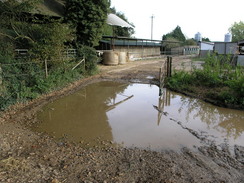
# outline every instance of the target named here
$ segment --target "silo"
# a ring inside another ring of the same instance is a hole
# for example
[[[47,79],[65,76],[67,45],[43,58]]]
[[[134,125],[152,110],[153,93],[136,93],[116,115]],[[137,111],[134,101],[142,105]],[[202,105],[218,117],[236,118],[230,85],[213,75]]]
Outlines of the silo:
[[[232,35],[229,33],[228,33],[224,35],[226,36],[225,37],[224,42],[231,42],[232,40]]]
[[[199,32],[195,34],[195,40],[199,42],[200,41],[202,41],[202,37],[200,32]]]

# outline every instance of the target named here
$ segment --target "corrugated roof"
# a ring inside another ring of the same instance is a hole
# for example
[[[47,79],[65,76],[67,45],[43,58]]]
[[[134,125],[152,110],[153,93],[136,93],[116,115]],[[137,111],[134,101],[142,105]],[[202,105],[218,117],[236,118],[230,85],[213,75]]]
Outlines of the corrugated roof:
[[[55,16],[62,17],[64,13],[64,9],[65,1],[63,0],[45,0],[43,1],[37,5],[31,13],[40,14],[44,15]]]
[[[116,46],[153,46],[160,47],[161,45],[161,43],[155,42],[138,41],[120,40],[114,40],[113,44]],[[112,44],[111,41],[103,40],[100,41],[101,43]]]
[[[107,24],[114,26],[126,27],[130,28],[134,27],[132,26],[128,23],[116,15],[114,14],[108,14],[107,20]]]

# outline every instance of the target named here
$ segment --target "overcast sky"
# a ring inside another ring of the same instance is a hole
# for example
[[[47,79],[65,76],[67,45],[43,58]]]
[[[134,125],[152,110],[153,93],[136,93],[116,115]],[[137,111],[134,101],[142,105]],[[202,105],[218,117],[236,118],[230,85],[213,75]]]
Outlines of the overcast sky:
[[[153,24],[153,39],[161,39],[163,35],[170,32],[178,25],[180,26],[182,31],[187,38],[193,38],[197,32],[201,33],[202,37],[208,37],[212,41],[224,41],[224,36],[228,31],[229,27],[235,22],[244,21],[244,0],[233,0],[229,1],[223,0],[157,0],[111,0],[111,6],[116,8],[117,11],[123,12],[129,21],[135,25],[135,37],[149,39],[151,38],[151,16],[154,15]]]

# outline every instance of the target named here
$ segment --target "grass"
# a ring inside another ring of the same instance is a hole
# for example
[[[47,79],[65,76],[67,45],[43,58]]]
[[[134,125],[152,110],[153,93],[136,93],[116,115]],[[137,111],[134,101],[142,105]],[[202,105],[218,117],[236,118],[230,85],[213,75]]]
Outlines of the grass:
[[[54,65],[50,65],[48,69],[48,77],[45,77],[45,72],[42,64],[35,63],[32,59],[28,60],[27,58],[20,60],[16,60],[12,57],[7,55],[0,55],[0,64],[5,63],[2,67],[3,71],[1,75],[3,78],[3,82],[0,86],[0,111],[4,111],[10,106],[16,103],[21,102],[25,102],[34,99],[43,94],[65,87],[67,84],[88,76],[93,75],[97,72],[97,60],[96,53],[93,48],[85,47],[80,50],[82,58],[86,58],[85,64],[79,65],[76,69],[72,70],[72,69],[77,63],[80,59],[80,56],[73,60],[67,60]],[[11,64],[17,62],[23,64]],[[32,62],[32,64],[25,64],[29,62]]]
[[[190,59],[194,62],[195,61],[205,61],[206,58],[202,57],[194,57]]]
[[[239,108],[244,109],[244,68],[237,66],[232,66],[230,57],[224,57],[215,55],[211,55],[204,59],[205,63],[202,70],[194,69],[191,73],[183,71],[175,72],[173,73],[172,77],[166,80],[166,86],[171,89],[183,92],[188,92],[195,93],[202,96],[201,97],[210,99],[215,101],[223,106],[231,107],[235,107]],[[198,90],[201,89],[202,91]]]

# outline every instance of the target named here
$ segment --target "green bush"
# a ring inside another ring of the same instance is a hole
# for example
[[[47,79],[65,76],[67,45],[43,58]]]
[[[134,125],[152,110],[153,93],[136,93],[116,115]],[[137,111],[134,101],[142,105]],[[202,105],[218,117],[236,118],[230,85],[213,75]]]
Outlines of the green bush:
[[[243,76],[239,78],[234,80],[234,79],[232,80],[228,80],[224,82],[228,85],[226,86],[228,86],[233,90],[238,97],[243,98],[244,98],[244,76]]]
[[[209,56],[205,59],[205,63],[202,70],[195,69],[191,73],[183,71],[177,72],[174,73],[171,78],[167,78],[166,82],[166,86],[172,89],[183,90],[190,91],[190,88],[195,87],[203,87],[209,89],[215,89],[219,90],[219,88],[223,88],[223,90],[219,92],[207,92],[206,95],[208,97],[226,104],[227,105],[238,105],[244,109],[244,75],[243,68],[234,66],[231,63],[231,57],[229,56],[225,57],[221,56],[213,55]]]
[[[172,89],[177,89],[177,90],[179,89],[188,88],[188,86],[194,83],[194,79],[191,75],[190,73],[182,71],[178,72],[175,72],[172,77],[168,78],[167,78],[166,82],[166,86]]]
[[[195,81],[194,84],[199,86],[214,87],[221,86],[222,84],[222,82],[219,76],[214,72],[206,72],[203,70],[195,70],[192,74],[191,76],[194,80]]]
[[[81,45],[83,46],[78,46],[77,51],[77,56],[79,60],[83,59],[84,57],[85,61],[85,72],[87,72],[89,74],[93,74],[97,72],[97,64],[98,58],[96,54],[96,50],[93,48],[87,46]]]
[[[64,86],[68,83],[90,74],[94,74],[97,70],[97,60],[96,51],[92,48],[85,46],[79,46],[77,49],[77,59],[64,58],[63,51],[73,44],[88,43],[85,45],[94,45],[98,42],[101,35],[103,24],[106,19],[108,5],[108,1],[104,0],[96,8],[96,2],[89,2],[83,1],[79,4],[84,4],[88,7],[86,17],[82,16],[77,18],[80,32],[75,32],[79,35],[75,35],[74,30],[66,23],[48,18],[44,20],[35,20],[35,23],[31,23],[21,16],[23,12],[28,12],[32,7],[32,1],[23,2],[9,1],[0,4],[0,24],[0,64],[2,71],[1,77],[3,82],[0,86],[0,110],[4,110],[10,105],[35,98],[39,95],[59,88]],[[16,60],[14,49],[19,48],[28,49],[28,57]],[[73,67],[85,57],[85,65],[81,64],[76,68],[72,70]],[[103,12],[102,17],[99,13],[94,16],[91,14],[94,12]],[[70,11],[70,14],[75,16],[81,12],[75,12]],[[46,66],[48,70],[48,77],[46,77],[45,72]],[[99,24],[98,27],[90,26]],[[72,6],[75,10],[78,6]],[[99,16],[102,21],[98,21]],[[81,38],[78,42],[76,38]],[[47,65],[43,63],[47,60]],[[84,32],[84,25],[86,30]],[[88,19],[94,22],[88,21]]]
[[[14,104],[17,102],[22,102],[36,98],[40,95],[51,91],[65,86],[66,84],[78,79],[90,72],[83,73],[84,67],[78,68],[74,70],[71,70],[76,62],[71,61],[65,61],[66,64],[60,64],[48,70],[48,77],[45,76],[45,73],[41,64],[32,61],[28,59],[17,60],[11,56],[7,55],[0,54],[0,62],[3,72],[3,82],[1,87],[4,88],[4,93],[1,89],[0,100],[0,110],[4,110],[10,105]],[[20,64],[12,64],[14,63],[22,63]]]

